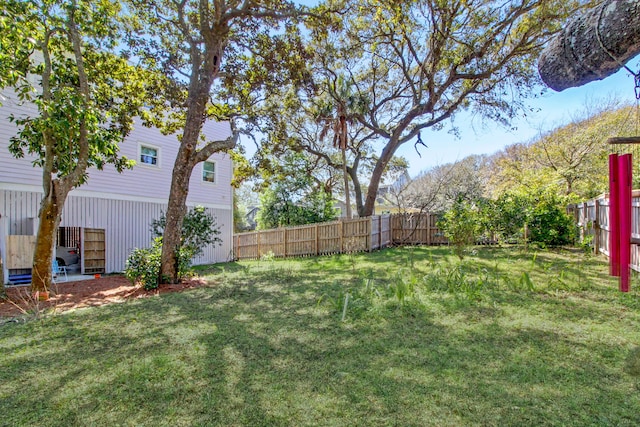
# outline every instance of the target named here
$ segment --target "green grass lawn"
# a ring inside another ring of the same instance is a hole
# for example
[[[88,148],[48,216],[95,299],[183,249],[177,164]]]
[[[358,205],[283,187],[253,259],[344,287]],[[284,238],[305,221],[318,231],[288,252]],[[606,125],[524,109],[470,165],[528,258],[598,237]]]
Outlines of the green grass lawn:
[[[409,426],[640,425],[640,355],[632,359],[640,342],[640,282],[634,277],[631,294],[620,294],[604,260],[572,252],[528,251],[505,248],[478,248],[461,263],[445,248],[415,248],[388,249],[377,253],[291,260],[267,260],[219,265],[198,269],[210,281],[207,287],[101,307],[45,316],[41,319],[0,325],[0,426],[142,425],[155,426]]]

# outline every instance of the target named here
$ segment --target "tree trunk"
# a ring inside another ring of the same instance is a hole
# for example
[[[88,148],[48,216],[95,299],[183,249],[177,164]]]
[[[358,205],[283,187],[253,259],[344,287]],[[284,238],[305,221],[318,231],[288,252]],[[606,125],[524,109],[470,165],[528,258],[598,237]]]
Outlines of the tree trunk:
[[[32,268],[32,276],[31,291],[46,291],[50,288],[52,280],[52,261],[54,257],[56,241],[56,233],[61,220],[62,212],[68,193],[69,192],[59,188],[58,183],[54,182],[49,186],[50,191],[42,200],[39,212],[39,222]]]
[[[588,10],[568,23],[562,32],[553,38],[541,54],[538,61],[538,70],[543,81],[551,88],[557,91],[579,86],[595,80],[600,80],[618,71],[622,65],[640,53],[640,3],[636,0],[608,0],[599,6]]]
[[[188,194],[190,178],[194,167],[191,154],[195,148],[195,142],[189,143],[191,141],[196,141],[202,127],[195,124],[187,122],[183,136],[182,143],[178,151],[172,174],[171,186],[166,215],[166,224],[164,229],[159,283],[176,283],[179,278],[179,252],[181,245],[183,221],[187,211],[186,202]]]
[[[211,28],[207,22],[204,31],[205,48],[204,53],[194,40],[190,40],[191,64],[191,73],[188,92],[185,126],[172,173],[172,180],[166,216],[166,221],[163,237],[159,283],[176,283],[179,278],[179,250],[181,246],[182,228],[183,221],[187,211],[186,203],[191,175],[196,164],[204,159],[199,160],[197,148],[201,131],[206,118],[206,106],[209,100],[211,86],[217,75],[224,50],[225,37],[219,38],[219,34],[225,34],[228,29],[225,22],[221,27],[213,23]],[[203,17],[209,13],[205,2],[200,2],[199,9]],[[208,144],[200,149],[203,153],[211,144]],[[184,3],[180,7],[184,9]]]
[[[211,142],[197,151],[196,146],[204,120],[204,108],[195,107],[188,114],[183,136],[174,165],[163,238],[159,283],[176,283],[179,278],[179,252],[182,242],[182,224],[187,211],[186,203],[191,175],[195,166],[215,153],[235,148],[238,133],[232,128],[232,134],[227,140]]]
[[[39,222],[32,268],[32,291],[48,291],[52,281],[52,262],[54,257],[57,238],[56,234],[60,223],[63,209],[69,192],[78,185],[80,179],[87,170],[89,155],[89,133],[83,116],[79,123],[77,140],[71,142],[78,144],[79,148],[75,166],[72,171],[60,178],[56,178],[55,157],[57,142],[48,128],[43,131],[43,138],[45,150],[45,159],[42,172],[44,195],[39,212]],[[78,74],[79,93],[83,102],[79,103],[80,110],[87,110],[90,100],[88,79],[84,66],[81,37],[75,18],[77,7],[76,2],[72,1],[72,6],[68,13],[67,22],[72,49]],[[43,52],[45,68],[42,75],[43,99],[45,104],[51,100],[52,94],[50,85],[52,68],[49,49],[49,40],[48,36],[44,39]],[[48,119],[49,111],[45,109],[42,114],[43,118]]]
[[[353,183],[356,208],[359,217],[364,217],[364,207],[362,197],[362,187],[358,178],[357,173],[357,160],[349,171],[350,176]]]
[[[393,135],[383,150],[380,157],[376,163],[371,176],[364,207],[362,215],[364,217],[374,215],[375,205],[379,185],[383,174],[386,168],[398,146],[398,141],[397,136]],[[395,132],[399,134],[399,131]]]
[[[175,283],[178,281],[179,265],[179,252],[181,244],[182,230],[183,221],[187,211],[186,205],[186,201],[188,193],[188,180],[184,186],[184,180],[177,177],[185,175],[182,171],[176,172],[174,167],[173,181],[171,187],[171,195],[166,214],[166,224],[163,236],[163,240],[161,260],[161,269],[159,283]],[[182,165],[182,169],[186,168]],[[179,179],[182,183],[178,183]]]
[[[349,177],[347,172],[346,155],[346,151],[344,147],[341,147],[342,157],[343,178],[344,180],[345,193],[346,215],[348,219],[352,219],[352,214],[350,197],[349,182]]]
[[[572,179],[566,179],[567,186],[566,193],[568,195],[570,195],[572,193],[573,189],[573,184],[574,180]]]

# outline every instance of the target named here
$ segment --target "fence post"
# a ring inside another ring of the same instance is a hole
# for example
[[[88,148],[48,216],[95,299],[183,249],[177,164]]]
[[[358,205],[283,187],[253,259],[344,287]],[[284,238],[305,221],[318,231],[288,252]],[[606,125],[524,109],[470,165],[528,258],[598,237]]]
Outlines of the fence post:
[[[257,259],[260,259],[261,257],[261,240],[260,231],[258,231],[257,234]]]
[[[389,215],[387,218],[387,233],[387,238],[385,242],[385,247],[387,247],[392,244],[391,231],[392,221],[392,217]]]
[[[431,244],[431,223],[432,225],[431,216],[432,215],[431,213],[427,213],[426,216],[426,230],[427,228],[426,242],[427,246],[430,246]]]
[[[391,214],[389,218],[389,238],[390,244],[393,244],[394,240],[394,223],[395,219],[394,219],[397,214]]]
[[[232,256],[234,260],[238,260],[239,258],[238,259],[239,236],[236,234],[234,234],[233,237],[233,243]]]
[[[600,252],[600,226],[599,222],[600,214],[600,199],[595,199],[595,218],[593,222],[594,237],[593,241],[594,247],[594,252],[597,256]]]
[[[587,202],[583,202],[583,210],[582,221],[583,237],[588,233],[589,213],[588,203]]]
[[[315,253],[317,257],[319,254],[319,237],[318,228],[318,224],[316,223],[314,228],[315,236]]]
[[[368,229],[367,238],[367,247],[368,245],[367,251],[370,252],[373,250],[372,247],[372,242],[373,222],[373,217],[369,217],[367,224]]]
[[[284,258],[287,258],[288,248],[288,228],[284,228]]]
[[[574,215],[576,219],[576,222],[579,223],[580,221],[580,215],[581,215],[579,206],[578,207],[578,204],[575,205],[576,209]]]
[[[342,219],[340,219],[340,228],[339,226],[340,234],[340,253],[344,253],[344,237],[343,239],[344,233],[344,220]]]

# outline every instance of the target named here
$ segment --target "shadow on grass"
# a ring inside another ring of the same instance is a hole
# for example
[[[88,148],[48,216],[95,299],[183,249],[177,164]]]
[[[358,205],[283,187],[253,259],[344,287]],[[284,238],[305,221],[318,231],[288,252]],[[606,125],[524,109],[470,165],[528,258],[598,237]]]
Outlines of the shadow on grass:
[[[640,400],[621,370],[627,347],[624,341],[635,334],[633,325],[618,324],[616,316],[603,306],[583,306],[577,301],[553,299],[553,295],[506,293],[503,300],[475,303],[432,292],[424,305],[388,306],[382,316],[361,316],[340,323],[340,314],[317,301],[326,293],[334,294],[370,270],[381,283],[402,265],[413,262],[420,272],[450,256],[445,250],[433,252],[414,247],[414,251],[382,251],[371,257],[348,258],[298,260],[294,262],[232,264],[207,270],[216,275],[210,287],[88,310],[82,310],[0,330],[0,412],[6,425],[244,425],[248,426],[359,425],[634,425],[638,420]],[[584,339],[567,321],[570,312],[583,316],[596,313],[598,321],[620,329],[618,338],[610,328]]]

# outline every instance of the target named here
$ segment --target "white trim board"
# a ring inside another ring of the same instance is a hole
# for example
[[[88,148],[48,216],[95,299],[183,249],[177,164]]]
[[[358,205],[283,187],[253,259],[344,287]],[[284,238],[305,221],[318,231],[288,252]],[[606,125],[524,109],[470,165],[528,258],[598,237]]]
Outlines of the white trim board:
[[[163,204],[168,204],[166,199],[155,198],[140,196],[124,195],[111,193],[88,191],[89,190],[73,189],[69,195],[75,197],[97,198],[102,199],[128,201],[134,201]],[[43,194],[44,193],[43,189],[39,186],[21,184],[7,183],[0,183],[0,190],[30,192]],[[194,202],[188,201],[187,206],[201,206],[212,209],[231,210],[233,206],[217,203]]]

